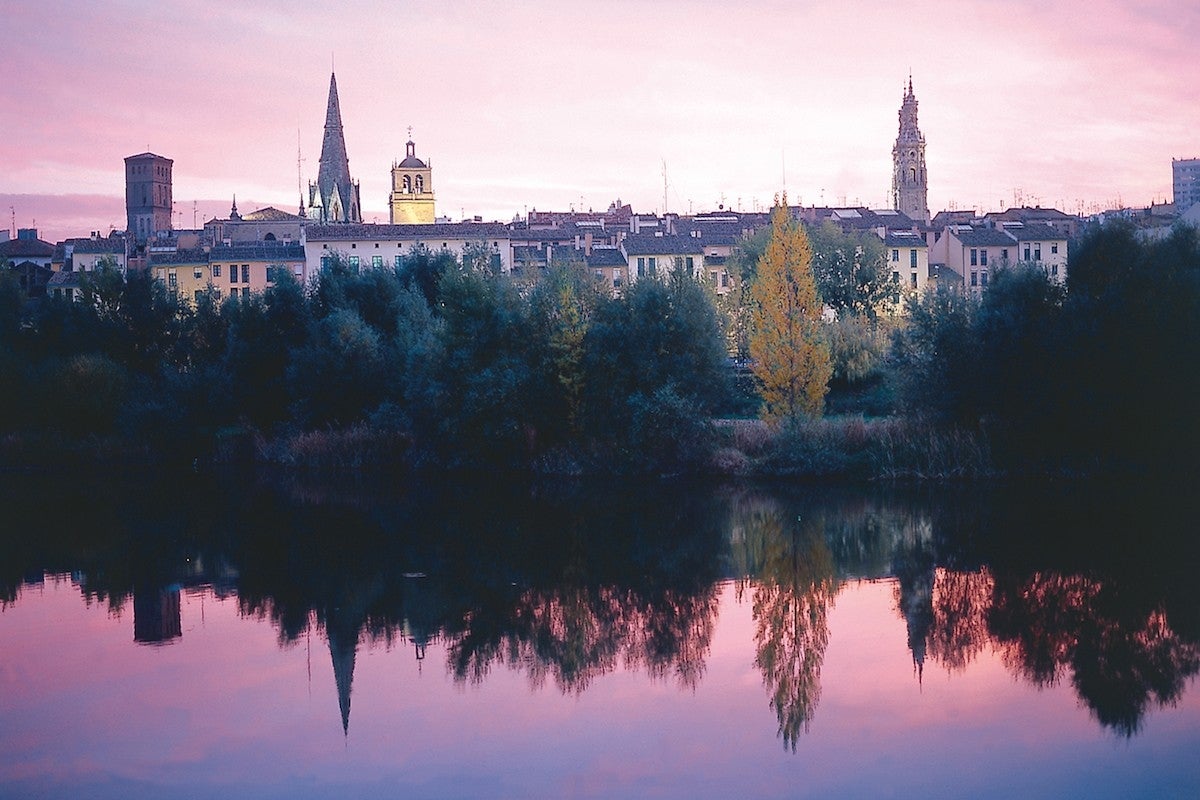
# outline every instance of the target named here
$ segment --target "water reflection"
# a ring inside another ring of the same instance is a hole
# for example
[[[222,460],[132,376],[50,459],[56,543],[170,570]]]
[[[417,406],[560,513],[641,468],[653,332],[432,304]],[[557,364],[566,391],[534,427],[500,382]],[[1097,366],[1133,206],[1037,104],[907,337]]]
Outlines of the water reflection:
[[[580,697],[601,677],[621,670],[694,692],[703,683],[718,617],[720,582],[732,579],[753,617],[753,657],[783,745],[793,751],[818,714],[832,609],[847,581],[885,579],[894,582],[896,625],[903,625],[917,683],[933,668],[960,674],[985,652],[997,652],[1010,673],[1037,687],[1068,683],[1101,726],[1125,737],[1137,734],[1150,711],[1177,702],[1200,667],[1200,616],[1194,577],[1198,544],[1178,520],[1195,517],[1179,498],[1143,497],[1132,520],[1129,495],[1014,489],[950,499],[917,493],[739,486],[421,485],[399,482],[380,486],[299,484],[240,476],[182,476],[126,482],[136,490],[103,490],[86,510],[48,502],[37,480],[13,479],[3,499],[15,523],[0,533],[0,606],[18,602],[22,589],[47,574],[69,574],[85,598],[120,614],[132,605],[134,642],[164,645],[186,636],[180,620],[180,592],[199,585],[236,598],[241,614],[270,621],[283,646],[316,633],[329,645],[343,733],[349,733],[356,662],[363,647],[404,646],[418,660],[437,642],[451,679],[465,685],[483,683],[497,668],[522,673],[530,686]]]

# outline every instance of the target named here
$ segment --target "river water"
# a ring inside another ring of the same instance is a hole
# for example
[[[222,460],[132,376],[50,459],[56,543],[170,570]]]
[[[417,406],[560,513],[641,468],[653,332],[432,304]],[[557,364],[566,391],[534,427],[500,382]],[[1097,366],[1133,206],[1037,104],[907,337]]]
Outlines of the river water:
[[[7,475],[0,493],[5,521],[0,532],[0,797],[396,797],[1200,797],[1200,704],[1194,683],[1200,667],[1197,501],[1179,487],[1120,485],[957,486],[926,490],[749,484],[522,483],[498,479],[333,481],[226,474]]]

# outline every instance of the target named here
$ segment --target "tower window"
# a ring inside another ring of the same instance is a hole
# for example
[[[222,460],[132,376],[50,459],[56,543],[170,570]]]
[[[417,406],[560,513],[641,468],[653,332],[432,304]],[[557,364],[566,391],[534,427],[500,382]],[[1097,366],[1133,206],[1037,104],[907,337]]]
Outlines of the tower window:
[[[918,254],[916,249],[910,249],[910,268],[916,268],[918,264]]]

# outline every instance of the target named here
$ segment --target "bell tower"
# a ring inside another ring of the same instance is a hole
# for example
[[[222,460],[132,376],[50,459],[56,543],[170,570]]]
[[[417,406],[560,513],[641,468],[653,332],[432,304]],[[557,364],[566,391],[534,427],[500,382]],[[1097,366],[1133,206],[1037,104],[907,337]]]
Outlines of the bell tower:
[[[405,158],[392,166],[392,189],[389,197],[390,219],[391,224],[432,224],[435,220],[435,197],[432,185],[431,165],[422,160],[415,155],[415,145],[412,139],[410,126]]]
[[[930,218],[927,200],[927,176],[925,154],[925,140],[918,127],[918,102],[915,97],[910,75],[899,113],[899,133],[893,149],[893,170],[892,193],[893,207],[915,221],[928,222]]]

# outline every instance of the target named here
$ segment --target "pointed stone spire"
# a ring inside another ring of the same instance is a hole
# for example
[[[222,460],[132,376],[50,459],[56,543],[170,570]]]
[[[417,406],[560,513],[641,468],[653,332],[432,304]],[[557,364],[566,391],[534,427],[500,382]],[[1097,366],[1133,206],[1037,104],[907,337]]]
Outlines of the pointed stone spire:
[[[234,221],[241,220],[241,217],[238,211],[236,203],[236,194],[234,194],[229,219]]]
[[[327,222],[361,222],[357,203],[349,202],[355,195],[356,186],[352,182],[350,175],[335,74],[331,72],[331,76],[324,133],[320,158],[317,184],[323,207],[327,213],[330,208],[329,199],[336,189],[342,200],[341,213],[336,219],[330,213]]]

